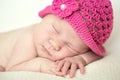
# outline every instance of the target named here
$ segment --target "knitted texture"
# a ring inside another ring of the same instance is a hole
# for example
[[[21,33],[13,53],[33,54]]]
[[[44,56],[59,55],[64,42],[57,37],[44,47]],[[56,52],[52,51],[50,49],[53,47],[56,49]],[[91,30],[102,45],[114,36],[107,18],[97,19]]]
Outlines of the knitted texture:
[[[39,12],[39,16],[42,17],[43,17],[48,14],[54,14],[60,18],[65,20],[69,22],[78,35],[83,41],[92,51],[101,56],[103,56],[105,53],[105,48],[103,47],[103,43],[108,39],[111,33],[113,26],[113,13],[112,6],[110,0],[53,0],[52,5],[48,6],[43,10]]]

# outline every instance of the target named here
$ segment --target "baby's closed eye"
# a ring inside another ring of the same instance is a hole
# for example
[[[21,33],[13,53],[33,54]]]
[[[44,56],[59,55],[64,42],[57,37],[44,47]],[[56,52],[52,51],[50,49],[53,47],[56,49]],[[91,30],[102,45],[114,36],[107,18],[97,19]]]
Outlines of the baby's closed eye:
[[[57,34],[59,34],[59,30],[52,24],[51,24],[49,29],[51,30],[48,30],[52,33]]]

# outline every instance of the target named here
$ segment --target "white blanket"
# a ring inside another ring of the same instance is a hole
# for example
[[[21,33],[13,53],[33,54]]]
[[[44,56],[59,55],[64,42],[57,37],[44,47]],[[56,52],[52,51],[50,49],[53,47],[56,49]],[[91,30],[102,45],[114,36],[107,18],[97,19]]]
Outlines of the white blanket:
[[[111,0],[113,5],[114,13],[114,26],[112,34],[108,41],[107,41],[105,45],[107,50],[107,55],[102,59],[98,61],[92,63],[86,66],[86,73],[83,75],[80,74],[79,69],[77,72],[75,77],[71,79],[70,79],[68,75],[64,77],[61,77],[53,75],[41,73],[33,72],[1,72],[0,75],[0,80],[120,80],[120,43],[120,23],[120,7],[119,5],[120,1],[116,0]],[[0,32],[5,31],[13,29],[19,28],[22,26],[24,26],[32,24],[40,21],[39,17],[37,15],[38,11],[48,4],[50,4],[52,0],[0,0]]]

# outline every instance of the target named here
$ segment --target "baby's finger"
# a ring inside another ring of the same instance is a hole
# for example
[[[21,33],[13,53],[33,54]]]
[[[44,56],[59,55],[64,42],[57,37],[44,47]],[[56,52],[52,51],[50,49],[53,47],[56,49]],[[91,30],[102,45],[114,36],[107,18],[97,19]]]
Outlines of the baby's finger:
[[[80,73],[83,74],[85,73],[85,69],[84,65],[80,64],[79,65]]]
[[[68,61],[66,61],[65,60],[64,65],[61,70],[64,74],[67,74],[68,71],[71,65],[72,64]]]
[[[63,66],[65,61],[63,60],[59,62],[56,69],[58,71],[60,71]]]
[[[51,71],[51,75],[52,74],[59,76],[66,76],[62,73],[64,72],[56,71],[55,69],[51,69],[50,73]]]
[[[62,72],[58,72],[60,71],[54,73],[58,76],[64,76],[66,75]]]
[[[77,64],[72,64],[70,70],[70,74],[69,74],[72,79],[75,75],[77,68]]]

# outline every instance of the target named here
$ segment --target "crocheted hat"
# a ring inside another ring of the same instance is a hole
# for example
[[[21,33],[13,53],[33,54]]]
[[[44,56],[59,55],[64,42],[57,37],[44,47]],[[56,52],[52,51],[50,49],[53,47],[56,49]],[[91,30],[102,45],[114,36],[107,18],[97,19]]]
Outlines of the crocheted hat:
[[[101,56],[103,56],[105,53],[105,48],[103,47],[103,43],[108,39],[112,30],[113,24],[113,13],[112,6],[110,0],[53,0],[52,5],[48,6],[43,10],[39,12],[39,16],[43,18],[45,16],[48,14],[53,14],[59,17],[60,18],[65,20],[69,22],[73,28],[77,33],[78,35],[83,41],[92,51]]]

